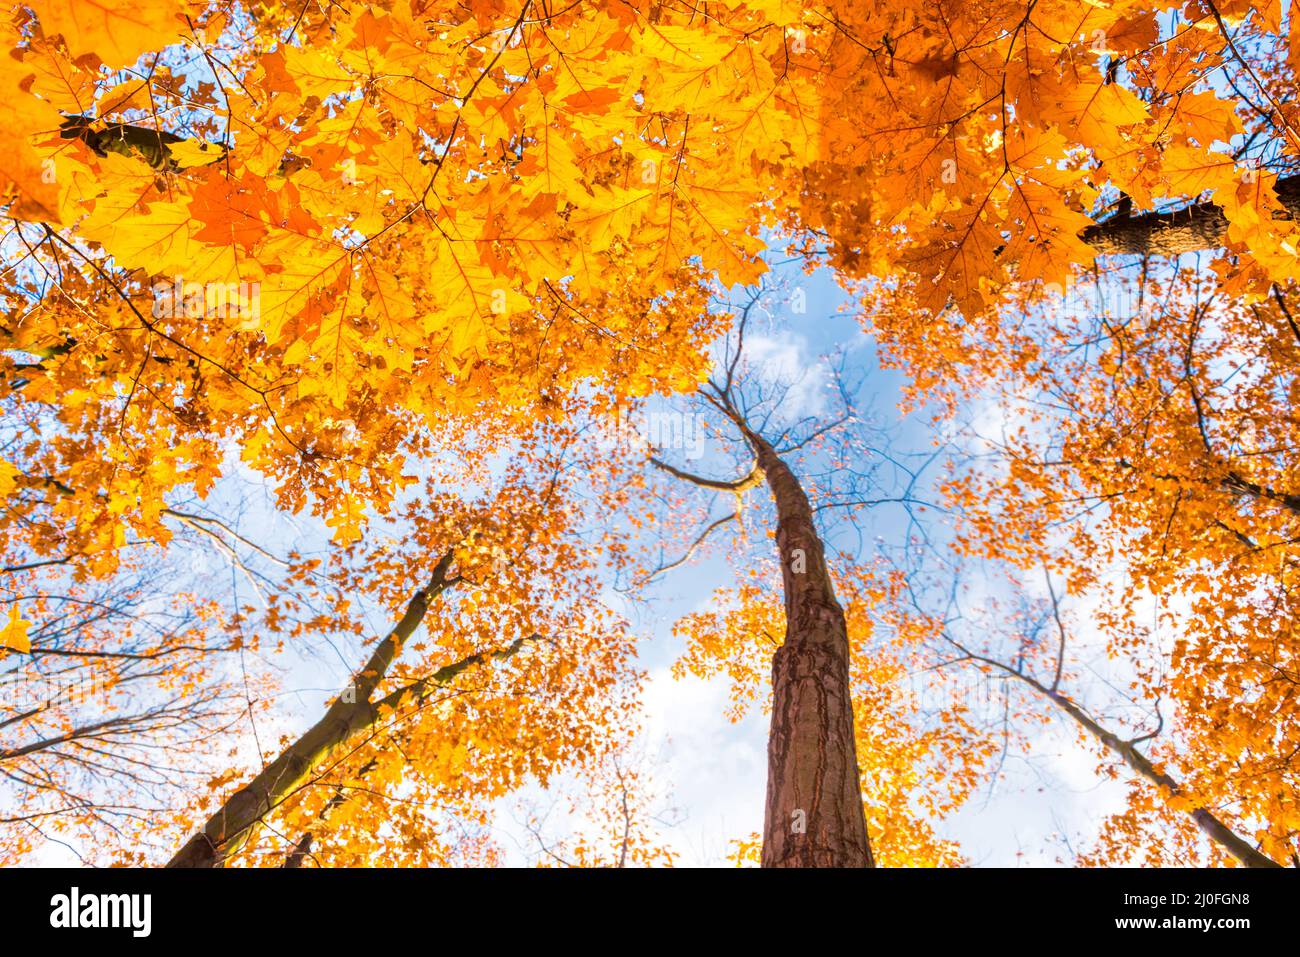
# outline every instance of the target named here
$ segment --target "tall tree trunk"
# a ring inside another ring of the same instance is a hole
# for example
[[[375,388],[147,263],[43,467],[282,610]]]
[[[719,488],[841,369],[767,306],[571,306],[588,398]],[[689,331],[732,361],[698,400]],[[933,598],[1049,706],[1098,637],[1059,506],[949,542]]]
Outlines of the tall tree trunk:
[[[860,787],[849,679],[849,645],[844,613],[836,598],[810,504],[794,473],[765,439],[743,426],[775,501],[778,520],[776,539],[781,561],[787,625],[784,642],[774,655],[772,669],[773,699],[768,748],[768,776],[761,864],[765,867],[873,867]]]

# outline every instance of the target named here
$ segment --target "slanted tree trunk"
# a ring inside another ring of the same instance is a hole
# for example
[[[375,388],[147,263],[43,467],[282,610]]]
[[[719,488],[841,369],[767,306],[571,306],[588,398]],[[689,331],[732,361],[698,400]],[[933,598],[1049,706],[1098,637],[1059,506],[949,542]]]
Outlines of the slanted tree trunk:
[[[1058,678],[1049,686],[1026,672],[990,657],[975,654],[953,641],[966,658],[989,665],[1021,681],[1053,702],[1082,728],[1143,778],[1173,796],[1183,795],[1183,789],[1180,783],[1165,772],[1158,770],[1133,742],[1124,740],[1098,723],[1081,707],[1057,688],[1060,670],[1058,661]],[[1188,812],[1201,831],[1245,867],[1277,868],[1282,866],[1250,845],[1208,809],[1197,807]],[[1062,657],[1064,652],[1064,631],[1062,627]]]
[[[375,701],[375,692],[405,644],[422,621],[431,602],[457,580],[448,576],[454,553],[450,551],[440,560],[428,586],[412,598],[403,616],[353,678],[349,691],[333,702],[322,718],[223,804],[198,833],[194,834],[166,866],[177,868],[219,867],[245,844],[259,823],[336,751],[361,732],[373,726],[382,714],[407,701],[417,700],[443,686],[465,670],[494,658],[506,658],[518,651],[526,639],[518,639],[504,649],[471,655]],[[311,844],[300,845],[304,855]]]
[[[379,704],[370,700],[405,643],[422,621],[431,601],[448,587],[453,552],[448,551],[438,563],[428,586],[413,597],[400,621],[377,647],[364,666],[354,676],[350,688],[330,705],[324,716],[242,788],[232,795],[170,861],[167,867],[182,868],[218,867],[244,844],[262,818],[276,808],[284,797],[305,781],[315,768],[331,753],[377,719]]]
[[[810,504],[796,476],[768,442],[742,424],[772,494],[778,517],[776,539],[781,561],[787,625],[784,642],[774,655],[772,669],[772,716],[768,745],[768,775],[761,865],[765,867],[874,867],[861,795],[850,688],[849,645],[844,613],[836,598]]]
[[[1142,777],[1175,796],[1183,794],[1182,785],[1166,773],[1158,770],[1137,748],[1133,742],[1123,740],[1094,721],[1073,702],[1058,692],[1043,689],[1054,702],[1080,725]],[[1282,866],[1259,851],[1239,836],[1208,809],[1197,806],[1189,812],[1198,827],[1213,841],[1239,862],[1247,867],[1266,868],[1277,868]]]
[[[336,700],[321,719],[222,805],[199,832],[193,835],[166,866],[173,868],[219,867],[243,846],[263,817],[272,812],[288,794],[300,786],[327,757],[358,733],[373,724],[379,715],[376,705],[358,695],[354,700],[350,694]]]

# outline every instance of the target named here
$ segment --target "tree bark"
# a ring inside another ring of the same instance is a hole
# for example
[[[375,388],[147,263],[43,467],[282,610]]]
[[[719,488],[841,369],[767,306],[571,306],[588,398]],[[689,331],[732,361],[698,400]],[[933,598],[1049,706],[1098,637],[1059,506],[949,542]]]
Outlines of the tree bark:
[[[1174,256],[1183,253],[1222,247],[1228,224],[1222,208],[1210,201],[1167,213],[1150,213],[1134,216],[1118,216],[1086,228],[1079,236],[1101,254],[1144,254]],[[1300,219],[1300,175],[1278,178],[1275,189],[1277,198],[1293,219]]]
[[[776,538],[781,562],[787,624],[784,643],[774,654],[772,669],[773,706],[768,745],[768,775],[761,865],[765,867],[874,867],[863,808],[850,689],[849,646],[844,613],[836,598],[809,502],[795,475],[769,443],[743,425],[775,501],[778,520]]]

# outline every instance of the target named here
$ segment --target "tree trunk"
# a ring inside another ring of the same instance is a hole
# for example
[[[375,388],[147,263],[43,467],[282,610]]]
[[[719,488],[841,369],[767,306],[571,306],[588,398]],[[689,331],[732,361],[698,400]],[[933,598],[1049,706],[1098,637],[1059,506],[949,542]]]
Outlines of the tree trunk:
[[[233,795],[182,848],[166,866],[173,868],[219,867],[243,845],[264,816],[273,811],[287,795],[299,787],[326,758],[360,731],[372,724],[377,716],[375,706],[363,699],[346,704],[341,697],[331,705],[325,716],[248,783]]]
[[[390,701],[371,702],[372,696],[406,642],[420,624],[431,601],[449,586],[448,575],[454,552],[448,551],[439,562],[427,587],[413,596],[401,620],[377,647],[363,667],[353,676],[351,688],[332,703],[322,718],[228,800],[169,862],[168,867],[181,868],[219,867],[244,844],[260,821],[306,780],[331,753],[378,719],[381,705]],[[451,667],[459,670],[468,660]]]
[[[775,653],[772,666],[773,702],[768,747],[768,776],[761,864],[765,867],[874,867],[861,796],[849,678],[849,647],[844,612],[836,599],[808,499],[793,472],[764,439],[745,429],[776,504],[778,520],[776,539],[781,561],[787,623],[784,644]]]

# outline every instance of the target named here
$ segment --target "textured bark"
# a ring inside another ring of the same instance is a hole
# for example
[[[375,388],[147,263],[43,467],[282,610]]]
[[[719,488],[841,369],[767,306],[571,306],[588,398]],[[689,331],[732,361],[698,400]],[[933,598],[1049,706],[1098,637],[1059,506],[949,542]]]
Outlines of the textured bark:
[[[1227,220],[1221,207],[1207,202],[1169,213],[1149,213],[1136,216],[1118,216],[1085,229],[1079,236],[1102,254],[1131,254],[1172,255],[1222,247],[1227,228]],[[1300,175],[1277,179],[1275,192],[1280,202],[1293,219],[1300,219]]]
[[[778,522],[776,538],[781,559],[787,623],[784,643],[775,653],[772,667],[773,705],[768,747],[768,776],[761,864],[765,867],[874,867],[863,810],[849,682],[849,646],[844,612],[836,599],[808,499],[793,472],[764,439],[745,429],[776,504]]]

